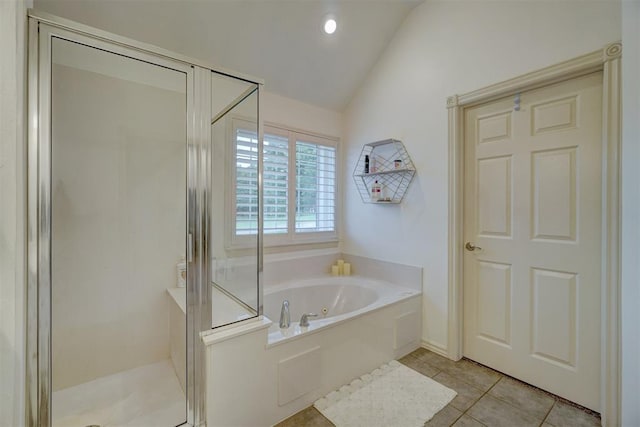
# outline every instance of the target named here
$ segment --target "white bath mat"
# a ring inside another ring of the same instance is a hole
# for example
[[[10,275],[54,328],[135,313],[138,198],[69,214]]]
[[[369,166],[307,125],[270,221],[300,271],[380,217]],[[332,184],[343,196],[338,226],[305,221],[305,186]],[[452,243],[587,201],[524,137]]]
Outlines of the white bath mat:
[[[421,427],[456,396],[456,392],[417,372],[394,360],[371,372],[331,393],[315,402],[314,406],[326,417],[338,427]]]

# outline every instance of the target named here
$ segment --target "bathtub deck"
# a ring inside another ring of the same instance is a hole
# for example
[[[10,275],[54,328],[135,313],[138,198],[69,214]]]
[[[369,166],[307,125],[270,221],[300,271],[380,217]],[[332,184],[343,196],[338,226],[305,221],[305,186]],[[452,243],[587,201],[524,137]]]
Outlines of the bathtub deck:
[[[185,396],[177,378],[170,360],[160,362],[140,367],[101,378],[62,390],[53,393],[53,427],[84,427],[89,425],[112,426],[171,427],[181,424],[186,420],[186,403]]]
[[[600,417],[595,413],[493,370],[465,359],[455,362],[421,348],[399,360],[407,366],[456,391],[458,395],[452,402],[434,416],[425,426],[481,427],[487,425],[502,426],[574,425],[600,427]],[[329,427],[334,425],[312,406],[275,425],[275,427]]]

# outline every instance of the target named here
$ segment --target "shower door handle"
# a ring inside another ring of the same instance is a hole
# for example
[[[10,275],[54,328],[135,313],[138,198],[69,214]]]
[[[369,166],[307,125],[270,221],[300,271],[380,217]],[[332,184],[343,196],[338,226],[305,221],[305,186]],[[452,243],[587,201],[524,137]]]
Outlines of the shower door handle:
[[[192,233],[188,233],[187,240],[187,262],[193,262],[193,237]]]

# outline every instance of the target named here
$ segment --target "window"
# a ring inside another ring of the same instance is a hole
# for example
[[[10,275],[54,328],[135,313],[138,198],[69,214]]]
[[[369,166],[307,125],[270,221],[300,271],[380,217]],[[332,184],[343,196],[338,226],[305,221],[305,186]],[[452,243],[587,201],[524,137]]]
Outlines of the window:
[[[336,240],[337,236],[336,224],[337,220],[337,140],[293,131],[281,127],[264,126],[264,144],[263,171],[264,193],[263,197],[265,246]],[[234,158],[233,220],[232,245],[241,247],[245,239],[257,233],[258,204],[257,185],[257,164],[258,142],[256,132],[239,120],[234,120],[234,130],[232,138]]]
[[[295,232],[310,232],[335,231],[336,169],[336,148],[318,144],[296,141],[296,205]]]

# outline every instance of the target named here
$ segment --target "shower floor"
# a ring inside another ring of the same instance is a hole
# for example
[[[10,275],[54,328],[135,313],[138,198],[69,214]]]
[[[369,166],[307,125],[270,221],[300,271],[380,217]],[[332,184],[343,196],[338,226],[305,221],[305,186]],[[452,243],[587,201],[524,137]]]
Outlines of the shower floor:
[[[170,427],[180,425],[186,421],[186,399],[170,359],[160,362],[132,369],[61,390],[53,392],[53,427],[84,427],[90,425],[109,426]]]

